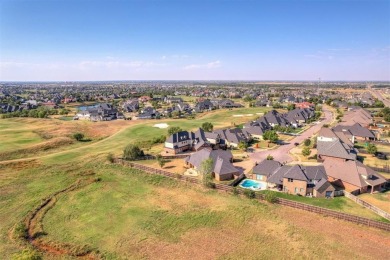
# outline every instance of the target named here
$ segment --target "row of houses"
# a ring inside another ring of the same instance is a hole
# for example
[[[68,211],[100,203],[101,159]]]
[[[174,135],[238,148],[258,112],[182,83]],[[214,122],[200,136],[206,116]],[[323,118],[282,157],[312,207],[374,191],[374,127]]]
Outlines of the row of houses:
[[[315,117],[315,112],[313,108],[297,108],[285,113],[280,113],[276,110],[272,110],[267,113],[255,121],[249,122],[244,125],[244,130],[250,134],[251,134],[253,138],[258,139],[262,139],[264,132],[273,128],[277,126],[297,128],[302,126],[310,120]]]
[[[238,128],[214,130],[212,133],[206,132],[199,128],[196,133],[202,132],[201,136],[205,138],[193,139],[194,133],[187,131],[182,131],[171,136],[166,140],[164,148],[165,154],[176,154],[188,151],[197,151],[197,146],[199,139],[210,146],[214,146],[226,148],[237,148],[241,142],[249,143],[253,139],[257,139],[261,140],[265,131],[269,130],[277,126],[290,127],[297,127],[302,125],[309,120],[314,117],[314,110],[307,108],[300,109],[301,108],[292,110],[285,114],[281,114],[275,110],[269,112],[255,121],[250,122],[244,125],[242,129]]]

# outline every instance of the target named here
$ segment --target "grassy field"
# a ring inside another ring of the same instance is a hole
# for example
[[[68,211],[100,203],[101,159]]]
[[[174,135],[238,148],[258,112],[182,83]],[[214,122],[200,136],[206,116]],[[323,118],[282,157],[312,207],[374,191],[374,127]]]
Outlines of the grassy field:
[[[38,119],[9,119],[0,121],[0,138],[15,129],[25,130],[25,134],[38,130],[38,137],[27,144],[14,148],[18,141],[18,135],[10,135],[5,152],[35,146],[47,141],[44,137],[51,136],[51,139],[70,134],[74,131],[82,131],[93,138],[92,142],[73,144],[60,150],[51,150],[30,161],[14,161],[0,164],[0,255],[8,260],[23,250],[13,238],[13,227],[24,219],[29,211],[38,206],[43,199],[79,180],[94,177],[102,180],[88,186],[58,196],[55,205],[44,215],[42,226],[46,234],[41,239],[54,243],[68,243],[72,245],[86,245],[99,250],[105,259],[138,259],[142,258],[179,259],[263,259],[272,257],[285,258],[330,258],[339,257],[375,259],[380,258],[389,258],[390,234],[385,232],[297,210],[247,199],[191,186],[158,176],[153,176],[106,162],[107,153],[112,152],[118,155],[128,143],[146,140],[155,135],[165,135],[167,130],[153,127],[154,124],[163,122],[189,130],[199,127],[202,122],[212,122],[217,128],[245,122],[250,117],[232,117],[237,114],[254,114],[262,108],[217,111],[201,115],[195,120],[118,121],[98,123],[54,120],[43,121]],[[370,212],[341,198],[337,200],[312,200],[312,204],[326,207],[376,219]],[[65,256],[49,255],[43,259],[72,259]],[[143,163],[156,165],[156,161],[146,161]],[[375,248],[366,242],[375,240]],[[309,199],[291,196],[294,200]]]
[[[7,258],[21,250],[8,237],[8,230],[44,197],[93,172],[102,181],[58,197],[55,207],[47,212],[42,224],[47,235],[42,240],[89,246],[99,250],[106,259],[138,259],[142,258],[209,259],[263,259],[271,257],[292,258],[329,258],[338,257],[371,258],[385,257],[390,237],[389,233],[367,228],[301,211],[254,201],[248,199],[192,187],[158,176],[152,176],[119,166],[91,161],[83,164],[58,164],[52,167],[37,165],[14,172],[13,178],[9,178],[8,174],[2,170],[0,177],[2,196],[0,211],[0,252]],[[368,238],[377,241],[375,249],[365,243]],[[61,257],[51,256],[46,259],[64,259]],[[308,225],[315,219],[317,225]]]

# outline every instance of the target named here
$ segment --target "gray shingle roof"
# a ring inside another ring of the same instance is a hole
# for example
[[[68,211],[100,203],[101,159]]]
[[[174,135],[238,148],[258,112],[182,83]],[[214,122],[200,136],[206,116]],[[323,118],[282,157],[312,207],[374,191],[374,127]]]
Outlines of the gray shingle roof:
[[[356,160],[356,154],[349,151],[346,148],[343,144],[339,139],[336,139],[332,141],[317,141],[317,146],[318,154],[332,157],[341,158],[351,160]]]
[[[263,175],[268,177],[281,167],[281,163],[277,161],[271,160],[265,160],[261,162],[253,168],[253,172],[254,174]]]
[[[185,160],[187,162],[199,169],[203,161],[209,158],[213,158],[213,172],[221,175],[235,173],[239,173],[239,170],[232,165],[230,161],[232,157],[232,154],[230,150],[213,150],[205,148],[187,157]]]

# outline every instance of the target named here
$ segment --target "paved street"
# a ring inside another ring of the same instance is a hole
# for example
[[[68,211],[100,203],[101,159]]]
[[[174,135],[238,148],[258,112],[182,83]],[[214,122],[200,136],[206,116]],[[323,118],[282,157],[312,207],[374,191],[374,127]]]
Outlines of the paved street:
[[[251,161],[259,162],[265,159],[269,155],[273,156],[275,160],[282,162],[290,162],[294,160],[289,153],[290,150],[295,147],[293,143],[300,143],[316,134],[324,124],[330,124],[332,121],[332,114],[330,110],[323,108],[325,118],[318,124],[314,125],[300,135],[292,139],[288,144],[282,145],[275,149],[256,152],[250,155]]]
[[[390,101],[383,97],[381,93],[379,93],[381,92],[375,89],[374,90],[370,84],[368,87],[372,94],[377,98],[384,103],[385,106],[390,107]]]

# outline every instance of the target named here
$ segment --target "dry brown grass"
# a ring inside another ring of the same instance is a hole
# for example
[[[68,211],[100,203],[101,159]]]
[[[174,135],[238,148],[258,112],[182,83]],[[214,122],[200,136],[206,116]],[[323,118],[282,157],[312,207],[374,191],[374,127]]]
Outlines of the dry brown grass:
[[[385,192],[387,193],[363,194],[359,195],[359,198],[377,207],[390,213],[390,191]]]

